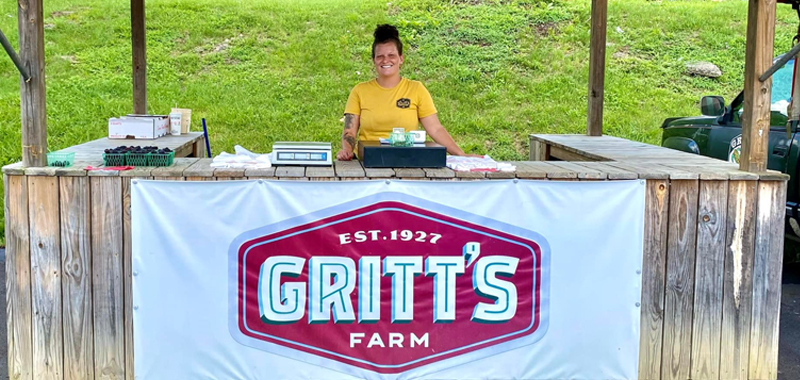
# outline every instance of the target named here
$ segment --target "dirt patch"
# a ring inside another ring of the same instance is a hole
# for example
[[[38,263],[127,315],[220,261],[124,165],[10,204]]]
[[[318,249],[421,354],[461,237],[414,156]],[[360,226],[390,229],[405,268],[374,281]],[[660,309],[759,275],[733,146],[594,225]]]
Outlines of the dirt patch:
[[[388,4],[387,2],[388,14],[390,16],[394,16],[400,13],[401,11],[400,7],[397,6],[390,2]]]
[[[468,46],[472,45],[482,47],[487,47],[491,45],[491,43],[484,41],[476,41],[464,40],[460,40],[459,43],[462,46]]]
[[[75,56],[69,55],[65,56],[59,56],[59,58],[68,62],[71,64],[77,64],[79,63]]]
[[[44,29],[46,30],[50,30],[55,29],[56,25],[52,23],[45,23],[44,25]]]
[[[230,47],[230,44],[231,40],[229,39],[225,39],[222,44],[215,45],[211,51],[213,53],[220,52],[226,50]]]
[[[495,4],[491,1],[487,0],[450,0],[450,5],[466,5],[470,6],[483,5],[491,5]]]
[[[68,11],[64,10],[66,11],[56,11],[52,13],[51,12],[51,17],[54,18],[58,18],[67,16],[71,15],[75,13],[75,11]]]
[[[629,46],[623,46],[621,49],[612,54],[612,58],[615,59],[626,59],[631,57],[630,50]]]
[[[210,54],[219,53],[229,49],[234,42],[244,37],[244,34],[239,34],[237,37],[227,38],[220,43],[210,46],[206,45],[195,48],[194,52],[199,54],[203,56]]]
[[[65,10],[55,11],[48,15],[53,19],[65,18],[71,21],[75,21],[83,14],[84,14],[92,8],[79,5],[78,7],[73,7],[69,10]]]
[[[207,65],[208,66],[203,66],[197,73],[197,75],[203,75],[211,73],[213,70],[213,66]]]
[[[527,144],[521,139],[519,134],[515,134],[513,143],[515,151],[524,157],[528,157],[529,153],[529,150]],[[527,137],[524,135],[522,135],[522,137]]]
[[[548,36],[551,32],[556,35],[559,31],[558,28],[558,24],[555,22],[547,22],[541,23],[533,25],[534,32],[539,36]]]
[[[485,140],[484,144],[484,148],[488,151],[489,150],[494,146],[494,142],[490,140]]]

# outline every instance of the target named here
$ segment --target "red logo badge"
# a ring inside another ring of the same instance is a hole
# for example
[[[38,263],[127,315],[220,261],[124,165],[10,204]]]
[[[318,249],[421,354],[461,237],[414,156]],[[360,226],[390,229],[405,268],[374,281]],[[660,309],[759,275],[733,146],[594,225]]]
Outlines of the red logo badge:
[[[249,232],[238,239],[230,252],[236,256],[230,279],[236,282],[235,300],[231,300],[231,331],[238,341],[247,345],[314,364],[357,371],[354,367],[385,374],[395,374],[440,362],[447,367],[533,343],[546,331],[547,243],[541,236],[529,231],[434,204],[416,208],[408,198],[401,201],[379,201],[362,207],[340,206],[333,210]]]

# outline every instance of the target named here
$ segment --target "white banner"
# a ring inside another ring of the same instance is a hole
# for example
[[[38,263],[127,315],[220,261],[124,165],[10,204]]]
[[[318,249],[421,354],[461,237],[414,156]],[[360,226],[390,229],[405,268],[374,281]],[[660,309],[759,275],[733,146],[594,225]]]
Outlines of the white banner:
[[[390,181],[305,182],[269,181],[188,182],[135,180],[132,186],[132,223],[135,374],[140,379],[316,379],[637,379],[645,186],[643,181],[558,182],[554,181],[466,181],[462,182]]]

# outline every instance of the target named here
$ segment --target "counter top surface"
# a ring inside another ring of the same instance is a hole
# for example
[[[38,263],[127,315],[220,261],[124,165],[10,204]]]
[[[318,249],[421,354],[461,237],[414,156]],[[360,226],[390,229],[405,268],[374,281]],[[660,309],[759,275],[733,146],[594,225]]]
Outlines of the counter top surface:
[[[715,159],[609,136],[593,137],[581,135],[531,135],[531,140],[570,151],[586,161],[515,161],[516,172],[457,172],[447,168],[366,168],[358,161],[335,161],[332,166],[279,166],[265,169],[211,168],[212,160],[207,158],[176,158],[173,166],[161,168],[151,167],[137,167],[132,170],[121,171],[105,170],[86,170],[87,166],[98,167],[102,165],[102,150],[112,146],[131,144],[129,140],[100,139],[63,150],[76,152],[76,164],[69,168],[44,167],[40,168],[25,168],[19,163],[2,167],[5,175],[52,176],[113,176],[164,179],[210,180],[271,179],[320,181],[386,179],[427,180],[536,179],[571,180],[619,180],[642,179],[703,180],[787,180],[789,176],[775,171],[751,173],[738,170],[738,165]],[[164,142],[175,146],[174,150],[187,150],[203,138],[203,134],[195,132],[177,137],[169,136],[153,141],[151,145],[165,146]],[[149,143],[141,141],[141,146]]]
[[[6,166],[2,171],[7,175],[50,176],[106,176],[139,177],[161,179],[212,180],[267,179],[323,181],[384,179],[433,180],[530,179],[576,180],[629,180],[633,179],[714,180],[784,180],[786,176],[778,172],[750,173],[739,171],[736,165],[720,161],[712,165],[692,165],[620,162],[512,161],[516,168],[516,172],[457,172],[447,168],[366,168],[358,161],[335,161],[333,166],[283,166],[255,169],[231,168],[214,168],[210,166],[212,160],[207,158],[177,158],[171,167],[137,167],[132,170],[119,171],[109,170],[86,170],[86,163],[79,163],[69,168],[24,168],[19,163]],[[99,166],[99,162],[89,164]]]

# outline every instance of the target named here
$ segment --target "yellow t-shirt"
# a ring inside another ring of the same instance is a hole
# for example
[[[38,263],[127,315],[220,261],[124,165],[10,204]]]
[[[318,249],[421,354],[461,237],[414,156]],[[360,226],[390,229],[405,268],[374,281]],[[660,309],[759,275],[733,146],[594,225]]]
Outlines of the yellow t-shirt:
[[[360,141],[376,141],[380,138],[389,138],[393,128],[403,128],[407,131],[416,130],[420,119],[437,113],[436,109],[430,94],[421,82],[407,79],[402,77],[400,83],[392,88],[382,88],[375,79],[360,83],[354,87],[350,94],[346,104],[345,113],[360,115],[360,128],[358,137]]]

